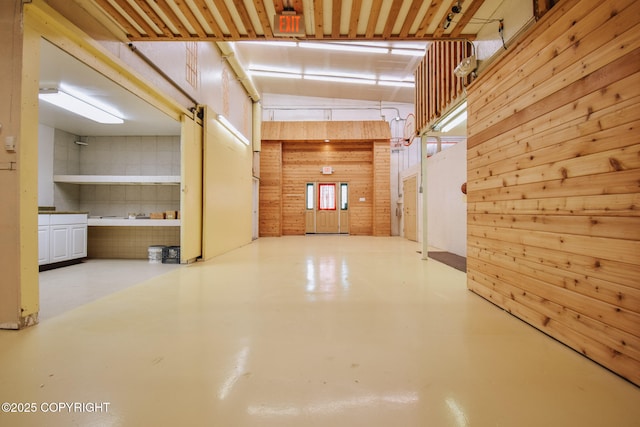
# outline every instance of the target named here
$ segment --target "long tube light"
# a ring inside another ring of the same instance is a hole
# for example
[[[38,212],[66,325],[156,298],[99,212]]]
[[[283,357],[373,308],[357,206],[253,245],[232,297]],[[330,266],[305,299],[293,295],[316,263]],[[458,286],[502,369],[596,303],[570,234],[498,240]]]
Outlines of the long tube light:
[[[374,42],[370,43],[328,42],[306,42],[284,41],[264,42],[266,41],[248,41],[239,43],[247,44],[260,44],[261,46],[284,47],[297,47],[326,50],[356,53],[370,53],[415,56],[425,56],[425,48],[419,48],[404,46],[384,46],[383,44]]]
[[[375,85],[377,80],[365,79],[354,78],[348,77],[330,76],[322,75],[308,75],[306,74],[302,77],[306,80],[329,82],[343,83],[356,84]]]
[[[120,124],[125,123],[123,119],[112,114],[86,101],[66,93],[58,89],[41,89],[39,93],[39,99],[48,103],[89,119],[102,124]]]
[[[299,42],[298,46],[304,48],[318,49],[325,50],[338,51],[356,53],[376,53],[385,54],[389,53],[389,48],[385,47],[379,47],[358,45],[354,45],[335,43],[302,42]]]
[[[465,110],[457,116],[444,126],[443,126],[441,131],[443,132],[447,132],[451,130],[460,124],[467,119],[467,114],[466,110]]]
[[[466,107],[467,109],[467,102],[465,101],[452,110],[452,111],[444,116],[433,128],[438,129],[443,132],[446,132],[452,129],[463,121],[466,120],[467,116]]]
[[[228,119],[227,119],[222,115],[218,114],[216,118],[218,122],[239,140],[243,143],[248,146],[250,145],[250,141],[230,123]]]
[[[261,77],[283,78],[294,79],[301,79],[317,81],[344,83],[362,84],[397,87],[404,88],[414,88],[416,84],[412,81],[402,80],[397,80],[390,76],[386,76],[378,78],[374,75],[370,74],[359,74],[337,73],[327,74],[318,72],[302,73],[269,69],[257,69],[253,68],[248,70],[252,76]]]

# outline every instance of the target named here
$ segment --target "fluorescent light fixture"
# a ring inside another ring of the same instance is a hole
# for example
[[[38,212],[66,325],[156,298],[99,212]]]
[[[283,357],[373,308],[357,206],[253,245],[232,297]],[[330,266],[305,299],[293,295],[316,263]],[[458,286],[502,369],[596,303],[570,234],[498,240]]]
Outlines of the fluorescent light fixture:
[[[83,100],[57,89],[41,89],[39,95],[39,99],[58,107],[102,124],[120,124],[125,123],[123,119],[101,109],[87,101]]]
[[[396,48],[392,48],[390,52],[391,54],[409,56],[414,56],[421,57],[425,55],[425,50],[410,49]]]
[[[360,45],[340,43],[332,43],[310,42],[299,42],[299,46],[305,48],[317,49],[326,50],[347,52],[356,53],[370,53],[389,54],[389,48],[385,47],[377,47]]]
[[[285,78],[294,79],[302,79],[302,75],[298,73],[293,73],[277,71],[257,70],[249,70],[249,72],[252,76],[261,77]]]
[[[377,85],[384,86],[397,87],[414,88],[415,84],[412,82],[399,81],[385,80],[379,80]]]
[[[343,83],[356,84],[375,85],[377,80],[365,79],[353,78],[332,76],[322,75],[309,75],[305,74],[303,78],[306,80]]]
[[[245,44],[259,44],[260,46],[281,47],[297,47],[298,43],[295,41],[239,41],[234,43]]]
[[[434,127],[442,132],[447,132],[455,127],[467,119],[467,103],[468,102],[464,101],[450,112],[443,117]]]
[[[442,127],[441,131],[443,132],[447,132],[451,130],[467,119],[467,114],[466,110],[465,110],[457,116],[444,126]]]
[[[342,78],[364,79],[367,80],[376,80],[376,75],[369,73],[370,74],[360,73],[338,72],[333,71],[329,72],[325,72],[322,70],[316,70],[310,69],[305,72],[305,75],[312,75],[333,77]]]
[[[216,118],[219,123],[224,127],[233,135],[239,140],[243,143],[248,146],[250,145],[250,141],[240,132],[222,115],[218,114]]]

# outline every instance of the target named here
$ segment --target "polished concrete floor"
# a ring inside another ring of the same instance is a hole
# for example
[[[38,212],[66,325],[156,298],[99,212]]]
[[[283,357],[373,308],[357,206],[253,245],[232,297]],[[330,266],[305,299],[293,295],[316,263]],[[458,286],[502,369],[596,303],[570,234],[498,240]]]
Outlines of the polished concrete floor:
[[[44,320],[40,325],[21,331],[0,331],[0,402],[15,403],[2,408],[21,410],[28,404],[33,413],[0,413],[0,426],[292,426],[373,427],[382,426],[477,427],[492,426],[640,426],[640,389],[466,290],[464,273],[432,260],[422,261],[417,244],[398,238],[314,236],[308,237],[264,238],[210,261],[185,266]],[[117,271],[110,278],[119,281]]]

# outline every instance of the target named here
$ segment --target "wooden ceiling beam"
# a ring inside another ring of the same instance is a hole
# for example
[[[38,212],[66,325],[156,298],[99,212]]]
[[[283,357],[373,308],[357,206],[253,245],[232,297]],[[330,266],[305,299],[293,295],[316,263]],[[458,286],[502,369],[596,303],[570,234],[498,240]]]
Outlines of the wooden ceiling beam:
[[[451,37],[459,37],[466,26],[485,2],[485,0],[474,0],[467,8],[462,10],[462,16],[456,21],[458,21],[455,25],[455,27],[451,33]]]
[[[149,4],[149,3],[144,0],[134,0],[139,7],[143,10],[158,27],[162,32],[163,35],[170,38],[176,35],[172,31],[161,18],[156,12]]]
[[[273,33],[271,27],[271,21],[268,16],[264,2],[264,0],[255,0],[254,5],[263,30],[264,37],[269,38],[273,38]]]
[[[444,33],[445,29],[444,27],[446,23],[451,12],[452,7],[459,1],[457,0],[452,0],[445,12],[438,25],[438,26],[434,32],[434,36],[441,37]],[[461,16],[458,14],[452,14],[453,20],[456,20]],[[450,25],[456,25],[452,22],[450,22]]]
[[[365,33],[366,38],[370,39],[374,38],[375,30],[380,13],[382,6],[383,0],[374,0],[372,6],[367,27],[366,34]]]
[[[399,35],[400,38],[404,38],[408,37],[411,27],[416,18],[420,8],[424,1],[425,0],[413,0],[413,1],[408,11],[404,22]]]
[[[321,39],[324,37],[323,22],[323,0],[314,0],[314,10],[315,32],[315,39]]]
[[[424,37],[427,31],[429,26],[437,12],[442,3],[442,0],[433,0],[428,8],[426,13],[417,30],[415,35],[418,39]]]
[[[340,28],[341,20],[342,0],[333,0],[332,5],[332,25],[331,32],[333,38],[340,38],[341,33]]]
[[[383,41],[388,40],[447,40],[466,37],[474,41],[475,36],[462,33],[486,0],[466,0],[465,10],[455,16],[450,34],[442,27],[450,11],[445,7],[454,5],[456,0],[430,0],[427,7],[422,8],[426,0],[350,0],[350,4],[342,0],[272,0],[234,1],[234,6],[227,0],[95,0],[96,4],[125,32],[130,40],[204,40],[215,41],[266,40],[273,39],[273,17],[268,15],[272,4],[277,14],[288,8],[292,8],[299,14],[307,13],[313,22],[305,39],[330,41],[359,40]],[[325,6],[332,8],[331,20],[325,22]],[[348,22],[348,31],[340,32],[340,25]],[[434,19],[441,21],[436,29]],[[400,28],[399,33],[394,35],[394,28]],[[366,6],[368,16],[362,16]],[[412,28],[417,27],[415,34],[411,34]],[[408,6],[403,13],[403,5]],[[381,16],[384,7],[385,16]],[[343,6],[350,10],[343,11]]]
[[[383,33],[383,38],[388,39],[391,37],[392,31],[398,16],[401,7],[404,0],[394,0],[391,7],[388,16],[387,14],[387,19]]]
[[[95,0],[97,5],[103,9],[107,15],[117,23],[127,34],[127,38],[149,39],[149,37],[145,37],[116,9],[106,0]]]
[[[181,0],[173,0],[176,5],[181,12],[193,28],[195,32],[198,37],[205,37],[208,35],[205,28],[202,26],[190,8],[185,1]]]
[[[213,36],[207,39],[217,39],[222,40],[224,35],[214,16],[212,12],[205,2],[200,2],[196,1],[194,3],[198,9],[204,19],[208,24],[213,32]]]
[[[243,1],[237,1],[233,3],[236,9],[247,32],[247,36],[251,38],[256,38],[256,31],[251,20],[248,11]]]
[[[171,22],[175,28],[179,31],[179,34],[183,37],[190,37],[191,35],[185,26],[169,5],[166,0],[153,0]]]
[[[352,5],[350,18],[349,31],[348,37],[352,39],[355,39],[357,35],[357,30],[359,23],[359,19],[361,11],[362,5],[362,0],[352,0]],[[423,1],[421,0],[415,0],[418,1]]]
[[[224,0],[213,0],[214,4],[221,16],[229,32],[230,38],[225,34],[223,37],[226,39],[235,40],[240,40],[240,35],[233,20],[229,11],[225,4]]]

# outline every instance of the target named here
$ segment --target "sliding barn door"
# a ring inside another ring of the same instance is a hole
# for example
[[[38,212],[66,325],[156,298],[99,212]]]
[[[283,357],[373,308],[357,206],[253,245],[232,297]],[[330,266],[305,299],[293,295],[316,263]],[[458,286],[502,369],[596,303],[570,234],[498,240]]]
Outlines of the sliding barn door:
[[[203,197],[202,172],[203,127],[190,117],[184,115],[182,119],[181,146],[181,226],[180,233],[181,249],[180,254],[182,264],[194,260],[202,255],[202,201]]]

